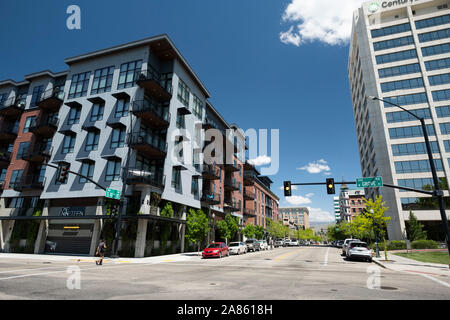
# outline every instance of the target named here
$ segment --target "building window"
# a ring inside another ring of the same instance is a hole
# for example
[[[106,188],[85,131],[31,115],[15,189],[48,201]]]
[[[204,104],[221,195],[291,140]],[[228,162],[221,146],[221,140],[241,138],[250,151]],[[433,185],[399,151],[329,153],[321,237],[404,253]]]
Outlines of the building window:
[[[386,119],[388,123],[402,122],[407,121],[415,121],[418,119],[409,113],[405,111],[399,111],[397,112],[390,112],[386,113]],[[421,109],[416,109],[408,111],[419,117],[426,119],[431,119],[431,114],[429,109],[428,108],[425,108]]]
[[[428,79],[431,86],[434,86],[446,84],[450,83],[450,74],[448,73],[446,74],[441,74],[433,76],[429,76]]]
[[[424,86],[423,79],[421,78],[412,78],[414,79],[409,79],[396,81],[381,83],[381,89],[383,93],[386,92],[394,91],[399,90],[404,90],[418,88],[423,88]],[[433,77],[429,77],[429,79],[431,78]]]
[[[411,64],[393,67],[380,69],[378,70],[379,76],[379,78],[384,78],[397,76],[409,74],[418,73],[422,70],[420,70],[420,65],[417,63],[413,63],[415,64]]]
[[[14,170],[12,173],[11,178],[9,183],[9,187],[12,188],[13,188],[20,183],[22,176],[23,170]]]
[[[430,71],[443,69],[450,68],[450,58],[443,58],[445,59],[440,59],[436,60],[428,61],[425,62],[425,66],[427,71]]]
[[[400,144],[392,145],[392,151],[394,156],[414,155],[421,154],[426,154],[427,152],[426,148],[425,143],[421,142],[423,143],[418,143]],[[439,153],[439,150],[438,145],[436,141],[431,141],[430,144],[432,152],[433,153]],[[446,146],[445,140],[444,142],[444,146]]]
[[[178,168],[173,168],[172,176],[171,187],[175,189],[179,189],[179,188],[181,184],[181,170]]]
[[[17,154],[16,159],[22,159],[22,157],[23,157],[28,154],[28,153],[30,142],[24,142],[20,143]]]
[[[97,69],[94,73],[94,77],[91,91],[91,95],[96,94],[107,92],[111,91],[111,89],[113,78],[114,70],[114,66],[110,66],[112,67],[101,68],[103,69]]]
[[[203,116],[203,104],[201,100],[195,95],[193,95],[193,113],[197,118],[201,120]]]
[[[178,100],[184,105],[189,108],[190,90],[188,86],[180,79],[179,80],[178,87],[178,91],[177,96]]]
[[[378,51],[388,49],[414,44],[414,41],[412,36],[405,36],[407,37],[402,37],[400,38],[387,40],[373,43],[374,51]]]
[[[87,162],[83,162],[81,167],[80,174],[81,174],[91,179],[93,178],[94,169],[95,167],[95,163]],[[80,176],[79,181],[81,183],[85,183],[89,181],[85,178]]]
[[[450,15],[444,15],[442,16],[419,20],[415,22],[416,29],[421,29],[445,24],[450,23]]]
[[[125,142],[125,135],[126,133],[124,128],[119,128],[121,129],[113,129],[112,133],[111,146],[112,149],[119,148],[123,147]]]
[[[99,136],[100,136],[99,132],[94,132],[90,131],[89,133],[88,131],[87,137],[85,149],[85,151],[91,151],[98,150]]]
[[[107,167],[105,180],[108,181],[118,181],[120,178],[121,160],[109,160],[107,164]]]
[[[86,96],[88,88],[90,75],[90,71],[88,72],[73,75],[68,97],[69,99],[81,97]]]
[[[8,205],[7,203],[7,208],[22,208],[23,206],[24,198],[22,197],[13,197],[15,198],[10,198]]]
[[[38,102],[40,101],[43,90],[43,86],[38,86],[33,88],[32,98],[30,103],[30,107],[35,107]]]
[[[104,103],[94,103],[92,107],[91,115],[90,120],[91,121],[93,122],[102,120],[103,119],[104,107]]]
[[[63,142],[63,146],[62,151],[63,154],[72,153],[74,152],[74,148],[76,137],[75,135],[65,135]]]
[[[120,73],[119,78],[118,89],[128,88],[134,86],[135,82],[136,81],[141,70],[142,64],[142,60],[138,60],[140,61],[135,61],[127,63],[122,64],[120,68]]]
[[[415,94],[403,95],[383,98],[386,101],[388,101],[395,104],[403,106],[406,105],[411,105],[416,104],[427,103],[428,101],[426,94],[427,93],[417,93]],[[385,108],[386,107],[393,107],[392,105],[388,103],[384,103]],[[433,93],[433,98],[434,96],[434,91]]]
[[[399,61],[417,58],[417,53],[415,49],[411,49],[411,50],[402,51],[398,52],[381,55],[376,56],[376,60],[377,64],[382,64]]]
[[[450,29],[442,29],[444,30],[432,31],[434,32],[423,33],[418,35],[419,41],[420,42],[427,42],[436,40],[445,39],[450,37]]]
[[[185,119],[184,115],[183,115],[179,112],[177,112],[176,123],[176,127],[180,129],[185,129]]]
[[[115,117],[118,118],[128,116],[129,110],[129,99],[119,99],[116,104]]]
[[[422,52],[422,54],[424,57],[429,56],[442,54],[450,52],[450,43],[447,43],[443,44],[426,47],[423,47],[421,48]]]
[[[29,116],[31,117],[27,117],[25,123],[23,130],[23,133],[27,133],[29,132],[29,128],[33,125],[34,125],[36,120],[36,116]]]
[[[194,197],[197,197],[199,194],[199,185],[198,181],[199,182],[197,177],[192,177],[192,181],[191,192]]]
[[[403,23],[405,24],[396,25],[388,27],[372,30],[371,29],[371,34],[372,38],[374,38],[395,34],[410,31],[411,29],[410,24],[408,23]]]
[[[78,124],[80,119],[81,112],[81,108],[77,107],[74,107],[70,108],[68,120],[67,124],[69,125]]]

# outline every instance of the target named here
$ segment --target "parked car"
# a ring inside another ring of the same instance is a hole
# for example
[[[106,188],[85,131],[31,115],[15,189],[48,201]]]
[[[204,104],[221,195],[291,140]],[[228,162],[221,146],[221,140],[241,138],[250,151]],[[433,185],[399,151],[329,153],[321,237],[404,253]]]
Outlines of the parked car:
[[[283,240],[276,240],[274,244],[275,248],[280,247],[282,247],[284,243]]]
[[[217,257],[222,258],[222,256],[229,256],[229,249],[227,245],[223,242],[214,242],[209,245],[203,250],[202,255],[203,258],[212,257]]]
[[[350,239],[345,239],[345,240],[342,247],[342,255],[346,255],[346,250],[349,242],[352,241],[361,241],[358,239],[354,239],[348,238]]]
[[[246,247],[247,245],[247,250],[248,252],[253,251],[251,252],[260,251],[260,246],[257,240],[255,239],[247,239],[245,242]]]
[[[266,240],[257,240],[258,244],[259,243],[261,251],[262,250],[267,250],[269,249],[268,244]]]
[[[285,239],[283,243],[283,246],[286,247],[290,246],[290,244],[291,240],[289,239]]]
[[[344,240],[338,240],[336,243],[336,245],[338,248],[342,248],[343,246]]]
[[[370,248],[368,247],[367,243],[359,241],[353,241],[349,243],[349,244],[347,252],[347,256],[348,260],[357,259],[362,259],[367,261],[372,262],[372,252]]]
[[[232,242],[228,245],[230,253],[231,254],[236,254],[238,255],[247,253],[247,246],[242,242]]]
[[[298,240],[291,240],[289,245],[292,246],[299,246],[299,244]]]

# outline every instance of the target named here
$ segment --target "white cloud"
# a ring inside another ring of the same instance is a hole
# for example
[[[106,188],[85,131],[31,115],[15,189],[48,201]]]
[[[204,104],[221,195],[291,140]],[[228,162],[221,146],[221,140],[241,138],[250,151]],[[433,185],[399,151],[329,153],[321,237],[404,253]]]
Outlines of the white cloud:
[[[299,205],[303,205],[311,203],[311,201],[309,198],[301,196],[290,196],[292,197],[287,197],[285,198],[288,203],[292,205],[299,206]]]
[[[335,216],[327,211],[325,211],[319,208],[310,208],[309,206],[309,218],[310,222],[321,222],[325,223],[334,222],[335,220]]]
[[[318,41],[331,45],[338,45],[345,44],[350,39],[353,11],[359,7],[364,0],[347,0],[343,1],[329,0],[291,0],[291,2],[286,8],[282,17],[283,22],[291,24],[287,32],[280,32],[280,40],[286,44],[292,44],[296,46],[309,42]]]
[[[314,193],[309,193],[305,195],[307,196],[305,197],[310,198],[314,196]]]
[[[294,190],[298,190],[298,187],[294,185],[291,185],[291,189]],[[284,186],[282,186],[281,185],[280,190],[284,190]]]
[[[258,158],[248,160],[249,163],[253,165],[258,166],[266,165],[271,163],[271,158],[265,155],[264,155],[257,157]]]
[[[300,170],[305,170],[309,173],[311,174],[315,174],[319,173],[324,172],[324,174],[330,174],[331,169],[328,165],[327,161],[323,160],[325,159],[321,159],[316,161],[311,162],[306,166],[304,166],[300,168],[297,169]]]

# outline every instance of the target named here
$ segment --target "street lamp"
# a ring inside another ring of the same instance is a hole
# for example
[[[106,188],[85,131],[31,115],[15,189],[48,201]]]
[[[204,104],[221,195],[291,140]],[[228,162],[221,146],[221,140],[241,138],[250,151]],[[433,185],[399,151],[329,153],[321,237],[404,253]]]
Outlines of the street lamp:
[[[370,209],[371,215],[372,213],[373,225],[374,233],[376,249],[376,257],[379,258],[380,258],[379,250],[378,246],[378,242],[376,229],[375,227],[374,210],[372,209]]]
[[[437,197],[440,210],[441,217],[444,229],[444,233],[446,237],[447,248],[450,256],[450,234],[448,226],[448,222],[445,210],[445,207],[443,197],[443,192],[440,188],[436,170],[432,155],[432,153],[424,118],[420,117],[408,110],[400,106],[389,101],[386,101],[374,96],[369,96],[369,99],[376,101],[377,100],[397,107],[401,109],[411,115],[415,118],[420,121],[424,137],[431,170],[432,172],[433,180],[435,188],[434,195]]]

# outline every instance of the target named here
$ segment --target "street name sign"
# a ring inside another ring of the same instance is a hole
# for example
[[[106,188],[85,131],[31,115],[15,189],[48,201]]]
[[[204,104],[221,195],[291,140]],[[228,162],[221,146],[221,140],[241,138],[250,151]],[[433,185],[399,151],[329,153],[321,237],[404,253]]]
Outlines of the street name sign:
[[[383,186],[382,177],[368,177],[364,178],[360,178],[356,179],[357,185],[357,187],[362,188],[372,188],[381,187]]]
[[[115,200],[120,200],[121,196],[121,191],[120,191],[113,189],[107,188],[105,197],[106,196],[108,198],[117,199]]]

